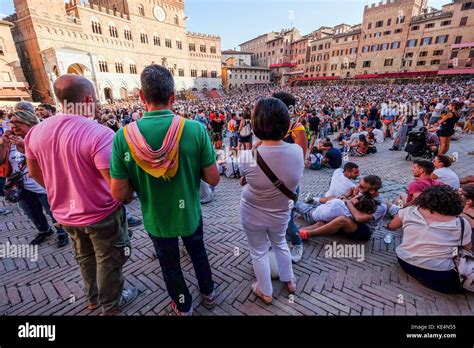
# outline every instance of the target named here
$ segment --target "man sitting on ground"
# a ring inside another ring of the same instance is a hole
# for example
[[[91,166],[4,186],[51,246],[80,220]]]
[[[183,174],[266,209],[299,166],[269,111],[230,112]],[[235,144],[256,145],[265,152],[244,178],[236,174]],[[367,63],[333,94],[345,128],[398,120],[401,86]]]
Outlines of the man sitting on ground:
[[[344,200],[353,218],[342,215],[327,223],[319,222],[313,225],[300,230],[301,239],[306,239],[317,236],[335,234],[339,232],[346,234],[352,238],[359,241],[368,241],[376,228],[378,228],[381,220],[387,212],[387,205],[384,198],[379,192],[382,185],[381,179],[378,176],[370,175],[365,177],[360,181],[359,185],[354,188],[352,196]],[[374,213],[370,214],[359,211],[356,206],[359,202],[361,192],[369,196],[376,201],[377,207]]]
[[[334,169],[340,168],[342,164],[342,155],[340,150],[333,147],[333,146],[332,142],[328,141],[327,141],[322,144],[321,148],[325,151],[323,162],[324,166]]]

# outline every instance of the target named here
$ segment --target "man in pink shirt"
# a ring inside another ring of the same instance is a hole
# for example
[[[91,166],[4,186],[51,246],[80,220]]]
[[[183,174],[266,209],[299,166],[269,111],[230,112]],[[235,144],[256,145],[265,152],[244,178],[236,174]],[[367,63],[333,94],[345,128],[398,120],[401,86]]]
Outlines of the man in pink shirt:
[[[122,268],[131,253],[131,247],[124,207],[121,203],[113,199],[110,192],[110,162],[114,132],[90,119],[98,112],[98,106],[93,85],[88,79],[75,75],[64,75],[57,79],[54,86],[55,93],[62,105],[64,113],[49,118],[32,129],[25,139],[26,155],[31,177],[46,188],[53,215],[69,234],[73,240],[75,255],[81,269],[89,304],[88,308],[92,310],[101,306],[103,315],[113,315],[119,313],[119,308],[135,299],[138,293],[137,289],[123,289],[124,281],[122,274]]]
[[[412,170],[415,180],[408,185],[407,191],[406,204],[412,203],[426,188],[437,185],[443,185],[443,183],[437,180],[431,179],[431,175],[435,169],[434,165],[431,161],[423,160],[416,160],[413,164]]]

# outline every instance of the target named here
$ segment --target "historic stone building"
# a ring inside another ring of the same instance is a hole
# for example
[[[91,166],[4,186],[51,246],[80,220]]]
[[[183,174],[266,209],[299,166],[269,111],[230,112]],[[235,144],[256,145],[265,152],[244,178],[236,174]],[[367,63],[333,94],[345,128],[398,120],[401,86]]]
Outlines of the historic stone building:
[[[232,56],[228,50],[226,55],[229,56],[222,65],[222,77],[223,85],[226,91],[241,87],[245,85],[266,84],[270,83],[271,71],[267,68],[256,66],[252,66],[248,64],[251,58],[251,54],[242,54],[240,51],[233,55]]]
[[[42,101],[53,101],[52,84],[58,76],[68,73],[84,75],[93,82],[100,100],[126,99],[135,96],[140,86],[139,73],[148,65],[154,63],[165,66],[174,74],[177,90],[196,89],[200,90],[218,88],[222,87],[221,72],[221,46],[220,37],[211,35],[187,32],[184,10],[184,0],[90,0],[84,3],[78,0],[71,0],[66,4],[61,0],[14,0],[16,13],[8,19],[14,23],[13,36],[19,52],[23,70],[32,89],[35,100]]]
[[[290,81],[303,81],[321,79],[354,78],[364,78],[381,76],[393,77],[456,74],[474,74],[472,63],[474,56],[474,1],[454,0],[444,6],[439,10],[428,7],[428,0],[386,0],[365,6],[362,23],[355,25],[341,24],[331,28],[323,27],[303,37],[293,36],[289,55],[284,47],[273,47],[273,43],[281,42],[278,35],[273,33],[262,35],[241,45],[241,49],[252,52],[252,47],[259,50],[255,60],[272,69],[274,82],[284,84]],[[270,59],[278,53],[277,63]],[[271,34],[275,37],[270,40],[264,40]]]
[[[15,45],[11,33],[11,27],[13,27],[12,23],[6,21],[0,20],[0,101],[16,101],[25,99],[29,101],[30,97],[27,91],[27,87],[23,73],[20,64]]]

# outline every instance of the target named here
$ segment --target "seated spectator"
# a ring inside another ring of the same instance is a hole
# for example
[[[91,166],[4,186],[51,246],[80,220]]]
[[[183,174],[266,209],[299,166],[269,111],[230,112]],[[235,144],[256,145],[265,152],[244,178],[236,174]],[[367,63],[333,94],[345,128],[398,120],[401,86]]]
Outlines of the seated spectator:
[[[323,151],[316,149],[318,148],[313,148],[312,152],[309,157],[309,158],[305,160],[305,167],[312,170],[318,170],[322,169],[323,164],[323,160],[324,158],[321,152]]]
[[[407,273],[429,288],[444,293],[453,293],[461,291],[460,280],[453,261],[453,252],[460,244],[462,235],[464,249],[471,251],[472,247],[472,233],[469,223],[463,217],[465,224],[462,232],[459,216],[463,210],[461,196],[449,186],[432,186],[423,191],[415,200],[413,205],[399,211],[398,215],[386,226],[391,230],[403,229],[402,243],[396,248],[396,252],[400,266]]]
[[[329,141],[325,141],[321,146],[322,149],[326,151],[324,155],[323,164],[328,167],[334,169],[340,168],[342,164],[342,155],[340,150],[333,147],[333,143]]]
[[[435,168],[434,164],[432,162],[425,160],[415,160],[412,167],[412,172],[415,179],[412,183],[410,183],[407,189],[407,195],[400,197],[403,204],[405,205],[409,204],[423,192],[427,188],[431,186],[439,185],[443,185],[443,183],[431,178],[431,174],[434,172]],[[399,205],[400,200],[395,203]]]
[[[360,174],[358,165],[351,162],[347,162],[343,168],[336,169],[333,174],[331,180],[329,190],[326,192],[325,197],[318,198],[314,198],[311,202],[306,203],[317,203],[322,204],[339,197],[352,194],[352,189],[356,186],[353,180],[356,180]]]
[[[457,174],[449,168],[452,165],[452,161],[450,157],[446,155],[437,155],[433,161],[433,163],[436,169],[434,171],[431,175],[431,178],[439,181],[443,183],[456,189],[460,189],[460,180]]]
[[[379,227],[380,222],[387,212],[387,205],[384,198],[379,192],[382,185],[381,179],[378,176],[370,175],[362,179],[357,187],[353,189],[352,196],[346,199],[346,204],[353,217],[340,216],[327,223],[321,222],[300,231],[302,239],[307,239],[311,237],[335,234],[341,232],[358,241],[368,241],[375,229]],[[377,207],[373,214],[363,213],[354,207],[359,203],[360,194],[365,194],[370,196],[376,201]]]
[[[381,143],[384,142],[383,132],[379,129],[372,127],[368,127],[370,128],[367,128],[368,133],[373,133],[376,141],[377,143]]]
[[[322,204],[316,207],[311,207],[306,204],[298,202],[297,212],[301,213],[304,220],[312,226],[318,222],[329,222],[341,216],[352,218],[353,216],[344,201],[340,199],[334,199],[324,204]],[[354,206],[359,212],[369,214],[374,214],[377,206],[375,200],[367,195],[363,194],[358,197],[357,202]],[[304,229],[309,231],[312,227],[308,227]]]
[[[369,147],[369,144],[365,135],[361,134],[360,133],[358,143],[349,145],[349,152],[351,156],[360,157],[362,157],[366,155]]]
[[[367,150],[367,154],[373,154],[377,153],[376,141],[375,138],[374,133],[370,132],[369,132],[367,136],[368,147]]]
[[[462,215],[465,219],[466,218],[469,223],[471,227],[471,230],[474,232],[474,184],[469,184],[464,186],[461,190],[461,194],[463,199],[464,205],[464,209]],[[473,239],[474,237],[474,233],[473,234]]]

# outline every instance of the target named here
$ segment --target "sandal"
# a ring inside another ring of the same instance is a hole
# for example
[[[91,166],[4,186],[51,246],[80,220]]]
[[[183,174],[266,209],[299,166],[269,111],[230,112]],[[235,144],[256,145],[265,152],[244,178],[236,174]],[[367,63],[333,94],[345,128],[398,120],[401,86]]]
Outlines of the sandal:
[[[263,301],[266,305],[270,305],[272,302],[272,296],[268,296],[263,294],[258,288],[258,283],[256,282],[254,283],[253,283],[251,287],[254,294]]]
[[[296,279],[294,277],[292,281],[287,282],[287,287],[290,294],[292,294],[296,293],[297,287]]]

